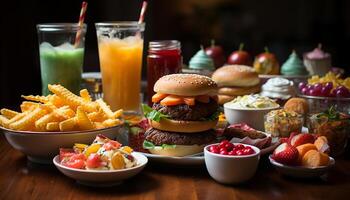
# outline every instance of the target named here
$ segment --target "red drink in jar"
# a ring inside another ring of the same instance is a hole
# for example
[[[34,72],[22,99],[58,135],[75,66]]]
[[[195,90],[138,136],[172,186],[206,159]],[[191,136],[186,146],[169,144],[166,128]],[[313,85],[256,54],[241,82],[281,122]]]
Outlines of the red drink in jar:
[[[151,107],[152,103],[151,99],[154,94],[153,87],[156,81],[161,77],[165,75],[177,73],[181,73],[182,65],[181,46],[180,42],[175,40],[165,40],[163,41],[153,41],[149,43],[149,47],[147,59],[147,85],[148,83],[147,89],[148,103]]]

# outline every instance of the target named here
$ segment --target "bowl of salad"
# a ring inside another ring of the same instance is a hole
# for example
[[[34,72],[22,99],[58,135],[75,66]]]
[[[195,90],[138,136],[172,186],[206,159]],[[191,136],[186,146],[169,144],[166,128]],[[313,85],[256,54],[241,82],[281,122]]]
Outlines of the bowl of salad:
[[[331,149],[331,155],[337,156],[342,154],[346,148],[348,140],[350,127],[350,115],[342,112],[340,112],[333,107],[330,107],[329,109],[323,112],[318,113],[310,114],[307,121],[309,132],[324,136],[326,137],[329,142]]]
[[[122,146],[118,141],[112,140],[103,135],[98,135],[91,145],[83,144],[75,144],[72,149],[62,148],[60,150],[60,154],[53,159],[53,162],[59,171],[65,175],[75,180],[79,183],[86,185],[99,186],[108,186],[118,184],[123,180],[130,178],[141,172],[146,165],[148,161],[147,157],[140,153],[134,152],[133,149],[128,146]]]
[[[264,116],[272,110],[278,109],[280,106],[276,101],[266,97],[255,94],[253,95],[248,95],[236,97],[233,101],[224,104],[224,113],[227,120],[230,124],[234,124],[245,123],[251,127],[255,129],[260,131],[264,131]]]

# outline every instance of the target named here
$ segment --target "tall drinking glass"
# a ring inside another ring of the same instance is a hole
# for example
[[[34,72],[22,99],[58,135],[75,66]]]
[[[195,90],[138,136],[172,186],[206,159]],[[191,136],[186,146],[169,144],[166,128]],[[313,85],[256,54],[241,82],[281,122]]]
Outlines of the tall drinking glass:
[[[85,35],[87,26],[84,24],[81,30],[81,39],[77,46],[74,46],[76,34],[79,29],[78,23],[54,23],[50,24],[38,24],[37,27],[39,46],[40,62],[42,86],[42,94],[45,95],[49,94],[48,84],[60,84],[78,95],[80,89],[82,70],[84,58],[84,49]]]
[[[105,101],[111,106],[112,110],[123,109],[128,112],[138,112],[140,108],[140,99],[141,73],[143,49],[143,35],[145,24],[136,22],[108,22],[104,23],[95,23],[97,33],[99,54],[100,64],[102,76],[102,84]]]

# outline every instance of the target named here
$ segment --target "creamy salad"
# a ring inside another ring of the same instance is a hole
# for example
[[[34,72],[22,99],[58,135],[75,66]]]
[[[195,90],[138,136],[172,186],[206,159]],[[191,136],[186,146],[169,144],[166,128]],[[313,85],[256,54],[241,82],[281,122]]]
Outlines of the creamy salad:
[[[267,97],[262,96],[258,94],[253,94],[255,95],[251,95],[239,96],[237,97],[233,100],[232,101],[225,104],[225,107],[232,108],[243,108],[260,109],[271,108],[275,108],[279,107],[279,103],[278,105],[275,101]]]

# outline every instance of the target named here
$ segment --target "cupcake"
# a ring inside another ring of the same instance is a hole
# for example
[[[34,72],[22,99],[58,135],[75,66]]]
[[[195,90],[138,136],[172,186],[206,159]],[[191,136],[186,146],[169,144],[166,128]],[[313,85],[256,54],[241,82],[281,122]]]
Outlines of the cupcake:
[[[322,76],[326,74],[331,68],[331,56],[329,53],[325,52],[321,49],[323,47],[320,45],[312,51],[304,54],[304,64],[310,75],[318,75]]]
[[[215,70],[214,62],[212,58],[207,55],[203,49],[202,47],[190,60],[189,65],[189,69],[191,69],[195,71],[195,73],[201,74],[203,75],[207,75],[207,76],[211,74],[211,72]]]
[[[276,77],[277,78],[272,78],[267,81],[262,87],[262,90],[261,95],[264,96],[277,100],[277,101],[280,105],[284,105],[285,102],[292,97],[296,95],[296,93],[293,82],[287,79]]]
[[[308,75],[308,72],[305,67],[301,59],[300,59],[295,51],[293,51],[290,55],[287,61],[282,65],[281,70],[281,74],[284,75]]]

